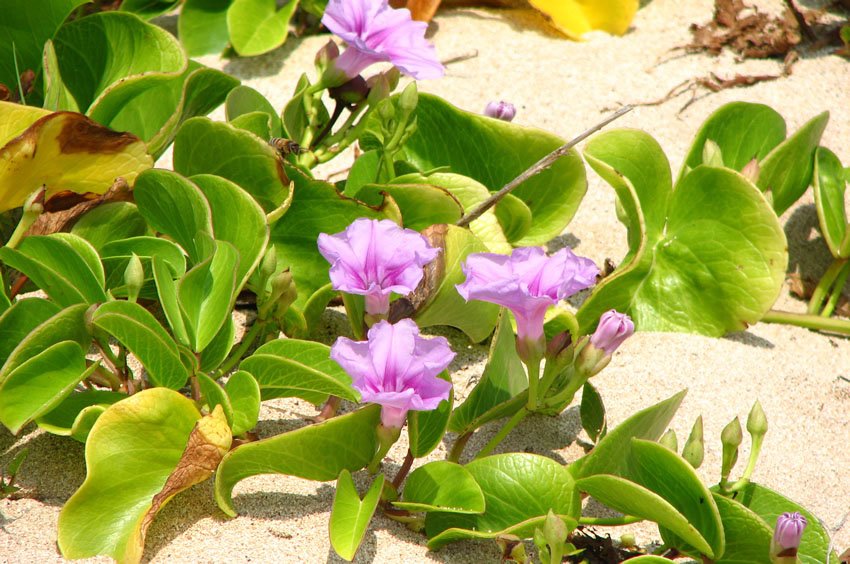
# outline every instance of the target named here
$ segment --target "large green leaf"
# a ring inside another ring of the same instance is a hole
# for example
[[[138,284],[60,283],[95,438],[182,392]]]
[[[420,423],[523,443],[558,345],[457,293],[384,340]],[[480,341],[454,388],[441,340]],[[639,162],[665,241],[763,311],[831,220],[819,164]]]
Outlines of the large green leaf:
[[[594,448],[589,454],[570,464],[568,468],[574,477],[578,479],[598,474],[623,475],[627,469],[633,438],[656,440],[661,436],[684,399],[687,390],[683,390],[671,397],[634,414],[608,433]]]
[[[429,184],[403,184],[395,183],[389,184],[367,184],[358,191],[355,197],[368,204],[379,206],[383,202],[384,194],[390,195],[398,206],[401,212],[403,227],[419,231],[436,224],[446,223],[451,224],[456,223],[462,216],[463,210],[458,200],[448,190]]]
[[[779,113],[766,105],[743,102],[733,102],[723,106],[717,110],[703,123],[692,144],[679,175],[679,181],[689,171],[703,164],[703,151],[706,141],[711,140],[720,148],[724,166],[740,172],[753,159],[762,160],[775,147],[785,139],[786,131],[785,121]]]
[[[715,493],[713,495],[723,524],[726,547],[722,557],[714,561],[718,564],[751,564],[755,562],[767,562],[770,552],[771,539],[773,532],[766,522],[755,513],[737,501]]]
[[[85,314],[88,308],[87,304],[76,304],[62,310],[35,326],[26,336],[14,344],[14,348],[8,355],[0,373],[0,382],[6,378],[12,371],[25,362],[56,344],[65,341],[74,341],[84,350],[88,350],[91,342],[91,337],[86,327]]]
[[[0,260],[27,275],[39,288],[43,290],[59,305],[66,306],[78,303],[93,303],[105,301],[107,296],[104,291],[105,275],[97,253],[91,245],[81,238],[68,234],[54,234],[52,235],[26,237],[16,249],[5,247],[0,250]]]
[[[180,359],[176,344],[152,314],[138,304],[125,301],[113,301],[102,305],[91,316],[91,323],[112,336],[131,351],[142,364],[154,385],[178,390],[184,385],[189,375]]]
[[[825,112],[813,118],[782,143],[773,149],[761,162],[757,185],[762,191],[771,191],[773,208],[778,216],[784,213],[805,191],[811,182],[814,164],[814,155],[829,119],[829,113]]]
[[[178,286],[178,300],[188,332],[193,350],[199,353],[215,338],[223,324],[230,319],[232,311],[238,292],[236,275],[239,262],[238,251],[227,241],[215,241],[213,254],[198,264],[183,277]]]
[[[426,266],[426,274],[424,303],[416,304],[417,310],[413,317],[421,328],[438,325],[449,325],[464,331],[472,341],[479,342],[491,334],[498,319],[499,307],[491,303],[474,300],[467,303],[455,288],[466,279],[461,266],[470,253],[486,252],[488,248],[468,230],[452,225],[440,225],[426,231],[432,246],[441,248],[442,251],[436,260]]]
[[[228,44],[229,36],[227,25],[227,10],[231,4],[231,0],[184,0],[178,22],[178,35],[187,54],[191,57],[222,52]]]
[[[452,412],[448,428],[455,433],[462,434],[473,430],[492,420],[488,415],[497,407],[512,399],[527,387],[528,381],[522,364],[516,352],[516,341],[507,310],[502,310],[499,323],[492,339],[487,364],[479,380],[465,401]]]
[[[149,24],[132,14],[116,12],[102,12],[78,19],[63,26],[55,35],[54,44],[61,72],[65,85],[74,97],[81,111],[86,112],[95,99],[110,86],[122,79],[148,72],[178,73],[185,69],[187,62],[178,41],[171,34],[159,27]]]
[[[5,0],[3,4],[3,16],[0,20],[0,82],[12,90],[16,89],[19,74],[29,69],[37,73],[41,66],[42,49],[46,41],[52,38],[56,32],[72,11],[87,0],[44,0],[36,3],[31,0]]]
[[[406,159],[424,171],[447,165],[452,172],[471,177],[485,185],[491,191],[496,191],[540,159],[564,143],[563,139],[539,130],[488,118],[477,114],[462,111],[433,95],[420,94],[416,110],[417,130],[404,146]],[[586,177],[582,160],[577,153],[571,152],[545,171],[524,182],[512,193],[527,204],[532,213],[533,223],[523,238],[511,242],[517,245],[531,245],[542,244],[560,234],[572,218],[586,190]],[[463,135],[445,135],[449,131],[464,131]]]
[[[298,0],[290,0],[278,11],[276,0],[234,0],[227,12],[227,23],[231,41],[235,50],[242,56],[253,56],[268,52],[282,44],[285,40],[288,33],[289,23],[298,5]]]
[[[52,302],[41,298],[23,298],[16,301],[0,315],[0,367],[4,363],[16,346],[26,338],[34,329],[59,312],[61,308]]]
[[[360,397],[351,386],[351,378],[330,356],[330,348],[322,343],[292,339],[278,339],[265,344],[241,363],[240,368],[255,377],[260,386],[263,400],[281,397],[300,397],[314,403],[320,403],[329,395],[333,395],[356,402]]]
[[[43,107],[51,111],[79,111],[76,101],[66,87],[62,79],[58,61],[53,41],[49,40],[44,43],[43,59],[42,59],[44,82],[44,100]]]
[[[228,94],[225,105],[226,116],[228,121],[232,121],[240,116],[256,112],[261,112],[267,115],[269,120],[271,136],[280,137],[284,136],[281,119],[278,113],[267,99],[260,93],[256,90],[248,86],[242,85],[235,88]],[[185,6],[183,12],[185,13]]]
[[[422,458],[432,452],[440,443],[445,433],[454,402],[454,389],[452,388],[447,400],[441,401],[437,408],[429,411],[410,411],[408,415],[408,423],[409,449],[411,454],[416,458]],[[451,383],[451,377],[447,371],[444,371],[437,376]]]
[[[479,485],[484,496],[486,509],[482,515],[462,515],[454,513],[428,512],[426,519],[426,531],[429,537],[429,548],[435,549],[448,542],[465,538],[481,538],[483,533],[491,538],[506,531],[518,536],[529,538],[551,509],[555,514],[576,520],[580,511],[580,497],[570,474],[563,466],[551,459],[537,455],[521,453],[512,453],[481,458],[464,466]]]
[[[434,461],[414,470],[405,481],[402,500],[393,502],[393,506],[410,511],[436,511],[479,514],[485,512],[485,499],[480,487],[471,473],[461,465],[447,461]]]
[[[297,306],[303,306],[316,291],[329,282],[329,264],[318,251],[317,242],[320,233],[336,234],[342,231],[357,218],[364,217],[381,220],[384,216],[382,210],[372,208],[358,201],[339,194],[332,184],[310,178],[294,166],[285,163],[286,173],[294,183],[294,195],[290,206],[283,218],[273,225],[270,242],[276,246],[279,266],[290,268],[298,291]]]
[[[213,231],[217,240],[230,242],[239,254],[239,264],[236,270],[236,287],[241,289],[263,256],[269,239],[269,230],[264,211],[250,194],[231,181],[217,176],[204,174],[195,176],[191,178],[205,196],[212,214]]]
[[[169,236],[183,248],[195,264],[201,261],[206,257],[199,234],[213,235],[211,210],[204,194],[195,184],[176,173],[167,170],[153,169],[140,174],[134,189],[134,195],[139,211],[150,226],[159,232]]]
[[[34,419],[48,412],[70,394],[76,385],[88,375],[84,352],[75,341],[61,341],[22,363],[9,373],[0,384],[0,420],[13,434],[17,434],[22,427]]]
[[[744,177],[728,169],[700,166],[685,176],[673,192],[665,214],[656,207],[665,205],[663,199],[652,194],[665,194],[669,185],[669,172],[663,155],[646,133],[616,130],[596,137],[587,147],[586,157],[593,168],[616,189],[629,229],[629,252],[623,266],[601,282],[579,312],[578,318],[584,331],[590,330],[603,312],[612,308],[629,314],[639,329],[692,332],[715,336],[742,329],[759,320],[775,301],[784,278],[787,261],[787,246],[782,228],[763,195]],[[653,159],[657,164],[647,166],[646,159]]]
[[[337,554],[347,561],[352,561],[361,543],[379,502],[385,479],[383,473],[377,476],[361,501],[349,471],[344,469],[340,474],[338,481],[330,518],[329,529],[331,543]]]
[[[631,452],[627,471],[625,476],[657,494],[675,507],[700,534],[710,548],[691,544],[691,537],[673,540],[662,527],[662,535],[667,543],[684,550],[681,541],[694,546],[698,551],[712,559],[718,558],[723,555],[725,548],[725,540],[722,522],[714,498],[702,482],[692,466],[680,456],[666,447],[655,442],[632,438]],[[673,538],[680,535],[677,531],[673,531]]]
[[[288,192],[289,180],[275,149],[251,133],[224,123],[198,117],[187,120],[181,127],[175,140],[173,161],[174,170],[188,177],[199,174],[213,174],[232,180],[255,198],[268,213],[283,203]]]
[[[823,146],[816,150],[813,183],[815,202],[822,234],[833,256],[837,258],[847,258],[850,254],[850,241],[847,236],[848,226],[847,214],[845,208],[845,196],[846,184],[843,167],[837,156],[831,151]]]
[[[325,481],[334,480],[343,469],[354,471],[365,467],[373,457],[377,446],[375,430],[380,418],[380,408],[375,404],[351,413],[333,418],[327,421],[258,441],[245,444],[227,454],[222,461],[216,473],[215,494],[218,505],[228,515],[235,516],[236,512],[231,498],[233,487],[240,481],[248,477],[261,474],[286,474],[312,480]]]
[[[91,118],[115,130],[132,132],[148,143],[148,153],[158,158],[172,142],[181,124],[189,118],[205,115],[223,103],[229,91],[239,84],[238,80],[220,71],[204,67],[191,60],[183,72],[169,73],[151,72],[125,79],[109,87],[94,101],[88,113]]]
[[[222,412],[218,410],[203,418],[191,401],[178,393],[164,388],[153,388],[138,393],[109,407],[97,420],[89,435],[86,445],[87,477],[83,484],[67,502],[60,513],[58,525],[58,545],[65,558],[74,559],[105,555],[122,562],[139,562],[142,556],[146,531],[158,511],[177,493],[208,478],[230,446],[231,436]]]
[[[654,522],[670,530],[704,554],[711,555],[713,550],[700,533],[676,507],[659,495],[641,485],[622,477],[604,474],[599,474],[576,481],[578,489],[589,494],[602,503],[620,512]]]
[[[95,419],[111,405],[128,397],[126,394],[102,390],[91,389],[72,393],[47,413],[35,420],[39,427],[53,434],[64,436],[70,436],[84,443],[91,427],[88,422]]]
[[[808,525],[802,537],[799,549],[798,557],[803,564],[821,564],[827,561],[827,552],[830,545],[829,534],[816,516],[797,503],[770,489],[755,483],[749,483],[739,494],[735,499],[761,517],[773,531],[778,516],[785,512],[799,512],[807,518]],[[837,562],[837,557],[833,554],[831,558]]]
[[[107,203],[96,207],[79,218],[71,229],[71,233],[85,239],[98,251],[109,242],[144,235],[147,231],[147,226],[135,203],[119,201]]]

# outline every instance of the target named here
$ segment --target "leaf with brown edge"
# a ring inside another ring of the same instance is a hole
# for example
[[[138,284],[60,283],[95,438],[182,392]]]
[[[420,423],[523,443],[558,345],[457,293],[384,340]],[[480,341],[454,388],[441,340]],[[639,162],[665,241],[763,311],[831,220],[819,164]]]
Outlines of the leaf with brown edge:
[[[129,186],[123,178],[117,178],[110,188],[104,193],[99,195],[89,193],[81,194],[66,192],[57,193],[45,203],[45,212],[39,216],[26,233],[26,236],[39,235],[45,235],[70,230],[81,216],[98,207],[107,203],[133,200]]]
[[[92,428],[86,444],[87,477],[83,484],[67,502],[59,516],[58,545],[64,557],[74,559],[105,555],[122,562],[139,562],[143,554],[145,534],[156,513],[176,494],[208,478],[231,445],[231,434],[222,410],[218,409],[203,418],[192,401],[177,392],[164,388],[150,388],[112,405],[101,414]]]
[[[39,186],[47,186],[47,198],[64,191],[101,194],[109,190],[116,178],[122,177],[131,185],[139,173],[153,165],[153,160],[146,152],[146,145],[132,134],[113,131],[94,122],[83,115],[71,112],[56,112],[38,118],[21,133],[7,142],[0,150],[0,212],[21,206],[26,198]],[[9,104],[0,103],[0,122],[10,113]],[[6,134],[16,132],[16,127],[7,128]],[[23,119],[18,115],[18,128]]]

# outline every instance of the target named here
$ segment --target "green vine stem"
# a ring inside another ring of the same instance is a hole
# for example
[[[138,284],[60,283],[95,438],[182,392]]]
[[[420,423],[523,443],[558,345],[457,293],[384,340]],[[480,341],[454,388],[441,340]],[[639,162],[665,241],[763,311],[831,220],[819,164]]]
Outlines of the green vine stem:
[[[825,306],[821,311],[821,315],[825,317],[830,317],[834,311],[842,294],[845,285],[850,274],[850,261],[847,261],[837,276],[834,283],[829,297]]]
[[[467,443],[474,433],[474,431],[469,431],[459,436],[456,440],[447,456],[447,460],[452,462],[459,463],[460,458]]]
[[[624,526],[644,521],[643,518],[627,515],[621,517],[605,518],[588,517],[584,516],[580,517],[578,522],[580,526]]]
[[[827,318],[817,315],[803,314],[774,310],[769,310],[761,319],[762,322],[769,323],[778,323],[818,330],[833,332],[845,335],[850,335],[850,321],[841,320],[832,318]]]
[[[825,272],[813,293],[809,303],[808,310],[808,314],[818,314],[823,309],[823,303],[830,291],[830,289],[834,287],[836,280],[839,276],[847,263],[847,259],[836,259]]]
[[[475,459],[481,458],[489,454],[530,412],[527,407],[523,407],[514,414],[513,416],[485,446],[476,454]]]
[[[257,321],[252,325],[239,344],[231,353],[228,357],[220,366],[217,371],[218,378],[230,372],[254,343],[263,331],[266,325],[265,323]]]

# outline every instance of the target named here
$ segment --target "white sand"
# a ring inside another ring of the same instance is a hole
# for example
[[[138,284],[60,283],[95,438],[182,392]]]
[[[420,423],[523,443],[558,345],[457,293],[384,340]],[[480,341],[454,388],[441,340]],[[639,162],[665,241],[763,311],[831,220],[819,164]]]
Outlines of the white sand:
[[[754,479],[804,504],[831,529],[850,511],[850,384],[839,377],[850,377],[850,341],[792,327],[761,324],[721,340],[681,334],[641,333],[626,342],[608,369],[596,378],[613,426],[636,411],[687,387],[690,392],[673,426],[683,442],[696,415],[704,415],[707,452],[701,474],[712,483],[719,477],[719,431],[735,414],[745,419],[754,399],[761,399],[771,426]],[[440,13],[435,41],[443,59],[478,50],[478,57],[452,65],[444,80],[423,83],[421,89],[441,95],[462,108],[479,112],[490,99],[510,100],[518,106],[517,122],[547,129],[568,138],[597,122],[607,106],[657,99],[684,80],[715,72],[721,75],[779,73],[780,64],[769,60],[736,64],[732,56],[689,55],[655,67],[656,61],[690,40],[688,24],[711,19],[712,1],[655,0],[642,9],[625,38],[596,34],[583,44],[562,40],[532,11],[461,10]],[[146,555],[156,562],[337,562],[327,538],[327,523],[334,487],[281,476],[260,476],[243,481],[234,491],[239,518],[226,520],[213,501],[209,482],[181,495],[163,511],[149,532]],[[850,164],[850,63],[826,54],[799,60],[790,78],[708,96],[677,115],[686,97],[656,107],[638,108],[618,124],[646,129],[662,144],[676,172],[698,126],[710,113],[727,101],[738,100],[767,103],[781,112],[792,131],[823,109],[833,114],[822,142]],[[0,431],[3,460],[25,443],[32,450],[19,479],[39,500],[0,501],[0,562],[49,562],[62,560],[55,549],[55,524],[60,507],[85,478],[82,444],[33,431],[15,444],[8,432]],[[492,543],[459,543],[434,554],[426,551],[424,538],[381,516],[374,521],[356,561],[360,562],[496,562],[499,555]],[[290,40],[274,53],[254,59],[223,61],[210,57],[203,62],[229,71],[267,96],[278,108],[284,104],[302,70],[311,68],[312,58],[325,37]],[[590,172],[590,190],[568,232],[579,241],[577,251],[598,261],[623,256],[626,247],[624,230],[615,219],[613,191]],[[521,425],[503,444],[503,450],[530,450],[570,462],[582,452],[573,442],[580,427],[575,408],[556,418],[534,418]],[[816,227],[816,216],[809,194],[785,216],[793,262],[806,274],[819,276],[830,260]],[[265,406],[259,431],[267,436],[289,429],[314,412],[311,406],[292,401]],[[455,364],[467,367],[455,373],[457,392],[467,394],[467,379],[478,374],[485,347],[469,345],[452,331],[453,344],[462,352]],[[835,529],[834,544],[839,551],[850,546],[850,524]],[[641,545],[659,539],[654,525],[634,527]],[[783,292],[777,308],[802,311],[804,306]],[[391,451],[396,465],[401,462],[406,446],[402,442]],[[487,439],[486,435],[473,439],[470,450]],[[445,457],[442,446],[430,459]]]

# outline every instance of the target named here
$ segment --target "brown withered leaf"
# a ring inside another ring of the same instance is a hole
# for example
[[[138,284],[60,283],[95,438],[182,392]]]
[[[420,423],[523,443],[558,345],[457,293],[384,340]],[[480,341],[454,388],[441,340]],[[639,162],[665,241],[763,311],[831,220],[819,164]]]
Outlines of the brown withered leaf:
[[[209,478],[218,466],[221,460],[230,448],[233,439],[221,406],[217,405],[211,414],[203,417],[197,422],[189,437],[187,445],[177,466],[169,476],[161,491],[154,496],[151,506],[143,518],[138,539],[143,548],[147,530],[160,509],[178,493]]]
[[[715,9],[714,18],[705,25],[692,24],[690,28],[693,36],[693,42],[686,46],[686,50],[699,52],[706,51],[717,56],[724,48],[729,48],[742,58],[761,58],[784,57],[801,42],[801,30],[800,23],[791,8],[786,8],[781,18],[761,12],[755,7],[746,5],[743,0],[715,0]]]
[[[91,193],[79,194],[72,192],[61,192],[48,199],[44,206],[45,210],[27,231],[25,236],[40,235],[69,231],[80,217],[95,208],[107,203],[122,201],[132,201],[133,197],[129,186],[123,178],[118,178],[106,193],[99,195]]]
[[[415,290],[410,294],[392,302],[388,316],[389,322],[394,323],[402,319],[410,317],[423,307],[434,297],[444,277],[445,269],[445,257],[446,253],[445,240],[449,227],[445,224],[438,224],[427,228],[422,233],[432,247],[441,249],[436,259],[427,264],[424,268],[423,278]]]

